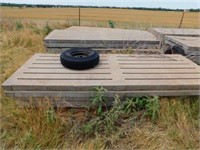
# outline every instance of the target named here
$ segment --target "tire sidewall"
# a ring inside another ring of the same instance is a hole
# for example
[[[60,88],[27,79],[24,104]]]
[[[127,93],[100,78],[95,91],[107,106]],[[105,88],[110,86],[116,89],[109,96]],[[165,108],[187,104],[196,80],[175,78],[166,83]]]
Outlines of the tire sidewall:
[[[95,67],[99,62],[99,54],[95,51],[91,49],[83,48],[73,48],[69,50],[67,50],[62,52],[60,56],[60,60],[62,65],[67,68],[79,70],[87,69]],[[88,54],[88,56],[82,57],[78,57],[72,56],[69,54],[73,52],[81,52],[79,53],[83,52],[83,53],[87,52]]]
[[[68,54],[75,51],[82,51],[78,49],[69,49],[71,50],[67,50],[61,53],[61,55],[62,59],[75,62],[81,62],[79,63],[83,62],[82,63],[86,61],[90,61],[91,60],[95,58],[93,57],[98,57],[97,52],[91,49],[86,50],[82,49],[85,51],[88,51],[90,54],[86,57],[84,57],[80,58],[69,55]]]

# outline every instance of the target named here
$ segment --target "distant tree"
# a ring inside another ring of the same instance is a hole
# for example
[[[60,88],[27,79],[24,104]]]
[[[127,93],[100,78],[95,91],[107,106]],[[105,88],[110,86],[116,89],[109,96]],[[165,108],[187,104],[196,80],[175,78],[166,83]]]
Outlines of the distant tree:
[[[77,7],[84,8],[105,8],[120,9],[128,9],[143,10],[161,11],[183,11],[183,9],[169,9],[158,7],[160,8],[153,8],[137,7],[120,7],[112,6],[114,7],[104,6],[82,6],[78,5],[80,6],[74,5],[51,5],[37,4],[33,5],[35,4],[23,4],[7,3],[1,3],[0,1],[0,6],[14,7],[18,7],[22,8],[24,6],[29,7],[33,7],[46,8],[59,7],[57,6],[64,8],[64,7],[67,8],[79,8]],[[189,9],[190,12],[200,12],[200,9]]]

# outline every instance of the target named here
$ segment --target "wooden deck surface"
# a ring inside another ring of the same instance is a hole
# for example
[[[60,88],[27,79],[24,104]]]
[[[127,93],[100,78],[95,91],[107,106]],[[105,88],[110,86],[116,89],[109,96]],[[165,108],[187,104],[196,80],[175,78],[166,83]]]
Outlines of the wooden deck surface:
[[[80,71],[68,69],[64,67],[60,64],[59,55],[57,54],[36,54],[30,59],[9,78],[4,82],[2,86],[4,89],[6,94],[10,96],[22,99],[49,97],[53,101],[58,100],[55,102],[57,106],[81,106],[89,100],[93,95],[94,87],[102,86],[108,90],[106,94],[107,98],[112,98],[116,93],[121,97],[144,95],[174,96],[185,95],[199,95],[200,81],[200,67],[189,60],[180,55],[144,55],[122,54],[100,54],[100,61],[99,65],[91,69]]]

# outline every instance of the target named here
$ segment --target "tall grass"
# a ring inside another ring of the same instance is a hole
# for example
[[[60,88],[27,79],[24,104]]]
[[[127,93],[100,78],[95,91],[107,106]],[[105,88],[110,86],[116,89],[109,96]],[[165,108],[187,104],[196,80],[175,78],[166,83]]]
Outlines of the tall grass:
[[[140,24],[144,26],[146,24],[149,26],[157,26],[174,27],[178,28],[179,26],[182,15],[182,12],[170,11],[156,11],[142,10],[120,9],[93,8],[81,8],[81,24],[82,26],[84,22],[94,22],[95,25],[99,22],[103,22],[107,24],[108,24],[108,20],[111,20],[118,23],[115,25],[117,26],[120,24],[124,24],[125,27],[128,23],[129,25],[131,24],[136,26],[140,25]],[[5,7],[1,7],[1,17],[4,18],[14,18],[37,19],[44,19],[55,20],[53,19],[62,20],[67,20],[65,21],[71,22],[72,19],[74,23],[74,25],[78,25],[79,12],[77,8],[24,8],[24,9]],[[199,12],[187,12],[184,16],[182,27],[185,28],[199,28],[200,23],[199,22]]]
[[[66,109],[68,108],[56,109],[52,108],[48,103],[42,108],[18,108],[14,99],[6,97],[1,88],[0,113],[0,137],[1,149],[51,149],[55,148],[60,149],[144,149],[199,149],[199,133],[200,129],[199,124],[199,97],[161,97],[154,103],[147,107],[134,101],[129,100],[126,105],[122,108],[122,104],[106,109],[103,106],[104,101],[99,97],[104,98],[104,92],[100,93],[97,92],[93,100],[102,105],[98,108],[93,105],[91,109]],[[45,35],[44,29],[47,23],[46,21],[42,22],[25,22],[21,20],[23,28],[16,31],[16,20],[10,20],[6,19],[1,21],[1,40],[0,61],[1,83],[5,80],[32,55],[37,52],[46,53],[43,44],[43,39]],[[64,28],[69,25],[54,22],[52,23],[48,22],[48,26],[52,29],[57,28]],[[90,125],[95,125],[95,130],[99,132],[94,132]],[[151,118],[154,111],[156,113],[155,118]],[[153,105],[157,109],[150,109]],[[116,96],[114,99],[120,101]]]

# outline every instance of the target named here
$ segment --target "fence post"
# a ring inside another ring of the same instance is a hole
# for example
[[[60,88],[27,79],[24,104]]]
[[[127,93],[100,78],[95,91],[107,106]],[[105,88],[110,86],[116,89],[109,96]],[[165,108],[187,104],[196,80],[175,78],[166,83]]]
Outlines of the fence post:
[[[80,6],[79,8],[79,27],[80,25]]]
[[[182,16],[179,27],[180,29],[181,27],[183,20],[185,12],[187,12],[187,10],[184,10]]]

